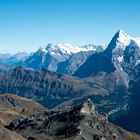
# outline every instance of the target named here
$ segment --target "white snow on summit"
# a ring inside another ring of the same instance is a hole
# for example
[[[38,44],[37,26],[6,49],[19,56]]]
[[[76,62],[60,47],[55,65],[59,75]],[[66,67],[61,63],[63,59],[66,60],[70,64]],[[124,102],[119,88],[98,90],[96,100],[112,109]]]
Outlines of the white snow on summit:
[[[117,39],[117,46],[121,48],[123,47],[124,49],[124,46],[130,45],[129,44],[131,40],[131,37],[124,32],[125,31],[119,30],[119,37]]]
[[[135,38],[130,36],[123,31],[121,30],[117,31],[119,32],[119,37],[117,39],[117,48],[120,48],[125,49],[126,46],[130,44],[131,41],[134,41],[140,48],[140,38]]]
[[[69,44],[62,44],[58,43],[60,44],[54,44],[50,43],[45,47],[43,47],[39,49],[43,51],[42,52],[48,53],[52,54],[52,55],[61,53],[66,54],[72,54],[77,53],[83,51],[92,51],[90,50],[96,51],[96,49],[94,45],[88,45],[90,46],[87,45],[82,47],[74,46],[73,46]]]
[[[133,38],[133,39],[137,44],[140,48],[140,38]]]

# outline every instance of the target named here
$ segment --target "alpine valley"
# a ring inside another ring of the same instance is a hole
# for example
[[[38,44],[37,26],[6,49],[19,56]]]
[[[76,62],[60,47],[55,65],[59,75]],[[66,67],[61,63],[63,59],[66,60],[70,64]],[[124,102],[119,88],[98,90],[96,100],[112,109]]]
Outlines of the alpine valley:
[[[140,96],[140,38],[133,38],[120,29],[114,36],[106,47],[99,45],[90,44],[82,46],[75,46],[68,44],[55,44],[51,43],[44,47],[40,47],[37,51],[30,54],[24,52],[13,55],[9,54],[0,54],[0,95],[0,115],[1,113],[0,120],[2,126],[0,128],[0,138],[1,136],[1,130],[13,137],[17,136],[17,140],[27,139],[30,140],[66,140],[64,139],[73,140],[139,140],[140,138],[137,134],[140,134],[140,104],[139,100]],[[2,140],[9,140],[8,137]],[[123,129],[115,125],[123,127]],[[127,132],[129,131],[135,132],[136,133]],[[4,129],[4,124],[6,125]]]

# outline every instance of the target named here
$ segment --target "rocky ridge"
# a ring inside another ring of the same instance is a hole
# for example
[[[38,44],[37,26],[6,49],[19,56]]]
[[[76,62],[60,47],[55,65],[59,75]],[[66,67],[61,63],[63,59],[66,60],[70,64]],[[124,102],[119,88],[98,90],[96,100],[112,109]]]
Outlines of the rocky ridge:
[[[80,104],[73,106],[65,106],[62,108],[52,110],[45,112],[41,112],[37,114],[20,119],[17,119],[10,123],[7,127],[7,128],[16,132],[23,135],[23,136],[29,140],[82,140],[139,140],[140,138],[139,136],[133,133],[131,133],[119,127],[114,125],[109,122],[106,115],[100,115],[95,109],[95,105],[89,100],[84,103],[85,104]]]

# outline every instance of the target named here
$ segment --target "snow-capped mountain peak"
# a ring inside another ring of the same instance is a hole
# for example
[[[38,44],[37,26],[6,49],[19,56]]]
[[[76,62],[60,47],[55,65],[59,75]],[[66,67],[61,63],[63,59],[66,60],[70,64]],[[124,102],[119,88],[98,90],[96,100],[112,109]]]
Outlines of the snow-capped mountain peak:
[[[125,31],[120,30],[116,33],[117,35],[118,36],[116,42],[117,40],[116,45],[116,47],[119,48],[125,49],[125,46],[129,45],[131,41],[132,37],[131,37],[124,32]]]
[[[97,47],[97,46],[89,44],[89,45],[82,46],[82,47],[70,45],[71,44],[62,44],[60,43],[56,44],[50,43],[45,47],[40,47],[38,51],[41,52],[46,53],[50,53],[52,55],[58,55],[67,54],[69,55],[74,54],[80,52],[92,51],[96,51]]]
[[[72,56],[77,54],[77,56],[84,56],[79,58],[77,58],[81,60],[80,63],[81,65],[84,60],[85,60],[84,58],[89,56],[91,52],[92,53],[96,52],[103,50],[102,47],[103,46],[90,45],[92,44],[83,46],[82,47],[70,45],[71,44],[61,44],[49,43],[44,47],[40,47],[36,52],[31,54],[30,57],[23,62],[25,65],[31,68],[38,69],[45,68],[54,71],[58,70],[57,69],[57,67],[59,63],[64,62],[72,57]],[[37,65],[34,65],[35,64]]]
[[[124,31],[120,29],[121,30],[118,30],[119,37],[120,36],[128,36],[128,34]]]
[[[133,38],[133,39],[135,42],[139,47],[140,49],[140,38],[138,36],[137,38]]]
[[[140,48],[140,38],[135,38],[128,35],[128,34],[121,30],[119,30],[117,34],[118,34],[117,43],[118,47],[123,47],[128,46],[131,42],[131,41],[135,42]]]
[[[136,45],[140,47],[140,38],[135,38],[130,36],[125,32],[121,30],[119,30],[114,36],[109,44],[107,48],[107,50],[110,50],[114,52],[115,51],[119,51],[117,50],[122,51],[120,50],[124,51],[128,45],[132,42],[136,42],[134,43],[138,44]]]

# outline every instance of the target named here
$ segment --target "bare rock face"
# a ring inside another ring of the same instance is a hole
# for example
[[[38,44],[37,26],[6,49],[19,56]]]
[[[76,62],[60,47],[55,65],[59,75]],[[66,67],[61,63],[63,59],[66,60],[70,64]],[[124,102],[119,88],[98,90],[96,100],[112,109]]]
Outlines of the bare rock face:
[[[0,127],[0,140],[28,140],[24,138],[20,135],[16,133],[6,129],[7,128],[5,128],[1,126]]]
[[[95,116],[96,112],[95,109],[95,105],[93,103],[89,98],[88,101],[84,103],[80,111],[81,113],[88,114],[93,113]]]
[[[95,109],[95,105],[89,100],[85,102],[86,103],[75,105],[77,106],[69,106],[62,109],[62,108],[51,110],[47,112],[46,111],[38,113],[28,117],[20,119],[17,119],[10,123],[7,127],[7,128],[16,132],[23,135],[23,136],[29,140],[139,140],[140,138],[139,136],[133,133],[131,133],[108,122],[107,117],[103,115],[99,115],[96,111]]]

